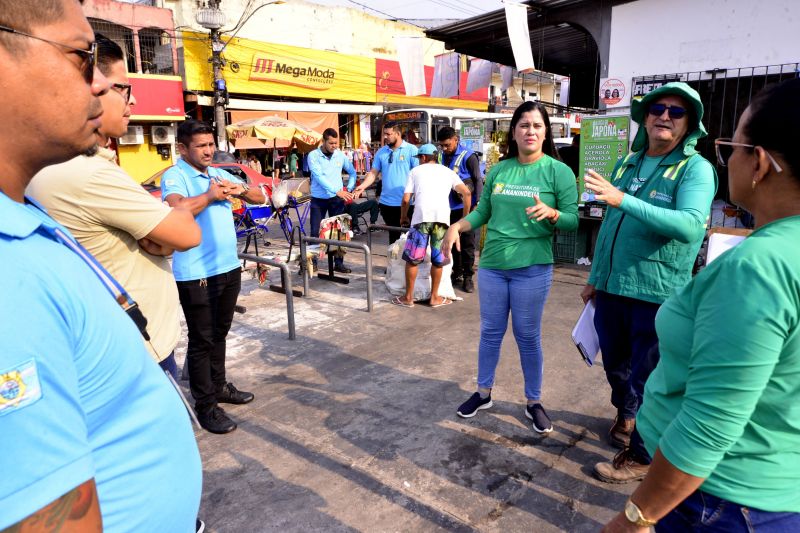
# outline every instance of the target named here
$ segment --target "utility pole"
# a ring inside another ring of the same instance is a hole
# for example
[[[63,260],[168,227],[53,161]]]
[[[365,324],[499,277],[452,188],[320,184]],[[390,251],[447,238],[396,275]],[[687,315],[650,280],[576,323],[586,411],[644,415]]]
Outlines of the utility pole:
[[[220,0],[209,0],[207,6],[197,11],[196,19],[199,24],[210,31],[210,37],[212,49],[213,87],[214,118],[217,138],[217,146],[219,150],[227,151],[227,143],[225,115],[226,95],[226,84],[222,74],[223,62],[221,55],[224,45],[220,38],[220,30],[225,23],[225,16],[219,6]]]

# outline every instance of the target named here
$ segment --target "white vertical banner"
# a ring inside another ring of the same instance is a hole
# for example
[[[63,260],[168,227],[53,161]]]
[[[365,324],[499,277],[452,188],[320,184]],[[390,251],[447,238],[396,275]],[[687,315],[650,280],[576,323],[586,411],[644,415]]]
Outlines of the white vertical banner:
[[[502,82],[501,91],[505,91],[513,85],[514,68],[512,67],[504,65],[500,67],[500,71]]]
[[[466,92],[470,93],[479,89],[488,87],[491,83],[491,76],[494,63],[489,61],[477,58],[472,58],[468,75]]]
[[[514,3],[507,0],[504,3],[508,33],[517,70],[522,73],[531,72],[535,69],[532,53],[528,23],[527,6],[523,4]]]
[[[570,77],[562,77],[560,84],[560,96],[559,103],[561,106],[568,107],[569,103]]]
[[[448,98],[459,95],[460,61],[460,57],[458,53],[453,52],[436,56],[433,81],[430,96],[432,98]]]
[[[426,88],[424,72],[424,58],[422,38],[418,37],[400,36],[395,36],[395,42],[398,53],[398,61],[400,68],[406,95],[410,96],[426,95]]]

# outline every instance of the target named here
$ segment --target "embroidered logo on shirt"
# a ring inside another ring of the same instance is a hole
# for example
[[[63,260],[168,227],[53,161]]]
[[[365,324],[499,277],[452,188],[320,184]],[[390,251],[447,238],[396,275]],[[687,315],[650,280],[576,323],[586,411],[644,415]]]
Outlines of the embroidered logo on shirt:
[[[167,179],[166,181],[165,179],[165,184],[168,186],[174,185],[175,184],[175,180],[173,179]]]
[[[649,195],[650,198],[654,200],[670,203],[672,202],[673,198],[672,196],[665,193],[653,190]]]
[[[0,373],[0,415],[25,407],[39,400],[42,396],[38,373],[35,361],[32,359]]]

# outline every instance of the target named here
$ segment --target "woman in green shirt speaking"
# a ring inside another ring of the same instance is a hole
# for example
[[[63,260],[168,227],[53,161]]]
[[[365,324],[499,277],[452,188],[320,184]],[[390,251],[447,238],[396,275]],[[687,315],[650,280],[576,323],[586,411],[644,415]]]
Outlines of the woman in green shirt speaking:
[[[569,231],[577,228],[577,189],[574,175],[568,166],[554,158],[555,150],[547,111],[541,103],[525,102],[515,110],[510,125],[509,153],[504,160],[493,166],[488,174],[477,208],[465,218],[451,225],[444,239],[442,249],[448,255],[454,243],[458,246],[459,233],[487,225],[485,245],[480,257],[478,277],[481,323],[478,357],[478,391],[459,407],[457,414],[466,418],[474,416],[478,411],[492,406],[491,391],[510,312],[512,317],[512,328],[518,346],[524,378],[527,403],[525,413],[537,433],[550,433],[553,425],[541,404],[543,361],[541,346],[541,317],[552,280],[552,237],[555,229]]]
[[[767,88],[755,97],[742,116],[733,138],[715,140],[719,162],[729,167],[730,199],[753,214],[757,229],[737,247],[724,253],[663,304],[655,318],[661,358],[647,382],[630,447],[644,446],[653,459],[649,471],[620,514],[605,527],[606,532],[645,532],[653,524],[657,532],[800,532],[800,299],[800,153],[796,145],[800,131],[800,78]]]

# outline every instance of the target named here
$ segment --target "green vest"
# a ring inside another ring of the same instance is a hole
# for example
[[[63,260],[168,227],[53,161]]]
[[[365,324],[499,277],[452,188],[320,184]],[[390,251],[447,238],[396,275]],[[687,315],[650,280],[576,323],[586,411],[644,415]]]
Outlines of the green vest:
[[[599,290],[614,294],[660,304],[677,288],[683,286],[690,280],[694,263],[703,239],[702,235],[694,241],[686,243],[657,234],[633,217],[625,214],[621,209],[609,208],[602,223],[595,248],[590,282]],[[694,158],[705,161],[699,154],[684,156],[679,146],[661,161],[655,173],[642,183],[636,179],[644,154],[644,150],[630,154],[618,162],[612,173],[612,182],[618,189],[650,204],[665,208],[676,209],[676,194]]]

